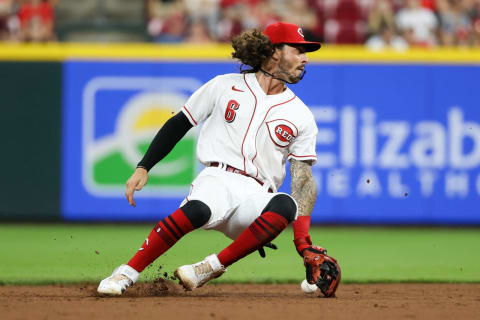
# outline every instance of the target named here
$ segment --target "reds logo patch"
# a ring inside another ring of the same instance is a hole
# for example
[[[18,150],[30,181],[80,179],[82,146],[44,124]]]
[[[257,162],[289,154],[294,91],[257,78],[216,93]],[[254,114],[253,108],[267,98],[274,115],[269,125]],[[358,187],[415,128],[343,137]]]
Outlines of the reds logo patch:
[[[276,119],[278,120],[273,120],[266,123],[268,130],[270,136],[273,142],[278,146],[283,148],[288,146],[296,137],[298,134],[298,130],[295,125],[291,122],[287,120],[281,119]]]

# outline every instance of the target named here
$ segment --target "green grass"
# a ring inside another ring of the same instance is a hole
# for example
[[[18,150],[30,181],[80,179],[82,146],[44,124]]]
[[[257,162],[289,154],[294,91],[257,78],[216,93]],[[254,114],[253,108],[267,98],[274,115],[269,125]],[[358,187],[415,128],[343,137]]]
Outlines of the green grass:
[[[480,282],[480,229],[412,228],[317,227],[310,230],[315,243],[326,247],[331,255],[337,258],[342,268],[342,282]],[[5,224],[0,226],[0,284],[30,284],[96,282],[110,274],[114,267],[127,262],[140,246],[154,225],[89,225]],[[257,252],[229,267],[227,273],[215,281],[220,282],[300,282],[304,277],[304,267],[292,244],[292,229],[288,228],[274,242],[280,248],[274,252],[266,247],[267,259],[261,259]],[[188,235],[144,272],[141,279],[145,281],[152,280],[165,272],[171,275],[177,266],[197,262],[209,254],[218,252],[231,242],[219,232],[198,230]]]

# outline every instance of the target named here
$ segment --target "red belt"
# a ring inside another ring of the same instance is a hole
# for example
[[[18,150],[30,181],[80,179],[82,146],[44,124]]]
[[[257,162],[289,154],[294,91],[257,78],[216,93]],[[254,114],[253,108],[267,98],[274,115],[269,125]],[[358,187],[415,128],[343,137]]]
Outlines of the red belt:
[[[211,162],[207,165],[213,167],[219,167],[223,169],[228,172],[236,173],[253,179],[257,182],[262,186],[264,185],[264,182],[247,174],[246,172],[231,166],[227,164],[222,164],[218,162]],[[273,191],[270,187],[267,192],[272,193]],[[224,165],[225,167],[223,168],[222,166]]]

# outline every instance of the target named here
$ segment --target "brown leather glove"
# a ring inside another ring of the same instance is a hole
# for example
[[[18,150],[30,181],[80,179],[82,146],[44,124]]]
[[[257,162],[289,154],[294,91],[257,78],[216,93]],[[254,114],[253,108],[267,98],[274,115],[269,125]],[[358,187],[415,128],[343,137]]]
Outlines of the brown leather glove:
[[[316,284],[325,297],[335,297],[335,292],[341,280],[341,269],[337,262],[337,260],[327,255],[327,250],[321,247],[312,245],[306,248],[302,251],[302,254],[306,271],[306,280],[311,284]]]

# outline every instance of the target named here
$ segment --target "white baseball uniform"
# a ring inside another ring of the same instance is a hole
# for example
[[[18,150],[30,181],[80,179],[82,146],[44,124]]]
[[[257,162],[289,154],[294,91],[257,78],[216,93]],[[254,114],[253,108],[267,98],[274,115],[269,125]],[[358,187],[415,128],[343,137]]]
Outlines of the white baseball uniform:
[[[197,143],[197,156],[200,162],[207,166],[194,180],[189,195],[183,202],[196,199],[204,202],[211,208],[212,215],[209,221],[203,228],[220,230],[233,240],[259,216],[264,208],[280,187],[285,177],[285,164],[287,159],[309,160],[316,161],[316,136],[318,131],[313,115],[306,105],[288,88],[280,94],[267,95],[260,86],[254,73],[246,74],[227,74],[218,76],[206,83],[189,98],[182,110],[193,126],[203,123]],[[249,176],[225,171],[227,165],[242,171]],[[208,166],[215,162],[216,167]]]

